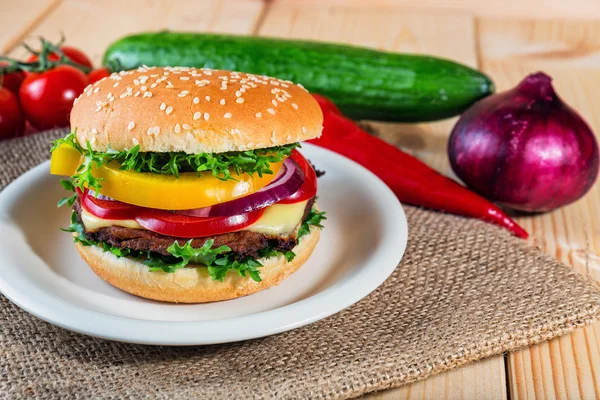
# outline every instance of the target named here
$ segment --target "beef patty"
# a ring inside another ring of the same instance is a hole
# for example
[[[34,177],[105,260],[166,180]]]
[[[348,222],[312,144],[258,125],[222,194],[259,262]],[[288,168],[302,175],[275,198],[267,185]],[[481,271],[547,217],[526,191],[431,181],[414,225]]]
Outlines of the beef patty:
[[[167,256],[171,254],[167,250],[176,240],[181,246],[190,240],[164,235],[147,230],[116,226],[106,227],[93,231],[88,231],[84,225],[86,239],[95,241],[106,242],[116,247],[125,248],[141,251],[149,251]],[[250,231],[239,231],[230,233],[192,239],[192,247],[201,248],[207,240],[214,240],[213,248],[225,245],[231,248],[236,257],[241,259],[247,257],[258,258],[258,251],[270,247],[281,252],[292,250],[296,245],[296,234],[285,236],[272,236]],[[316,199],[312,198],[307,203],[302,220],[306,219]],[[77,215],[77,219],[81,224],[81,205],[77,199],[73,207]]]

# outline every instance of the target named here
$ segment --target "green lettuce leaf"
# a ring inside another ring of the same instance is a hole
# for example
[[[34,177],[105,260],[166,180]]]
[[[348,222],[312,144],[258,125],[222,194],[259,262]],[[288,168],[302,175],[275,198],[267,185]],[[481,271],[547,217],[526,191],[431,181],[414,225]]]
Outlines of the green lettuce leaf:
[[[261,175],[266,174],[274,174],[269,165],[282,161],[300,144],[296,143],[275,147],[235,152],[189,154],[178,152],[155,153],[151,152],[141,152],[138,144],[131,149],[119,152],[109,148],[107,152],[99,152],[92,150],[89,142],[85,148],[81,147],[75,137],[75,133],[71,133],[65,137],[55,141],[51,150],[52,152],[62,144],[71,146],[78,150],[85,160],[70,179],[61,181],[66,190],[89,188],[97,192],[101,187],[101,180],[94,177],[91,172],[93,166],[97,167],[116,161],[121,165],[120,169],[171,175],[178,177],[181,172],[196,172],[211,171],[212,175],[222,180],[230,180],[235,179],[231,174],[231,169],[238,174],[244,173]],[[65,204],[72,205],[76,197],[72,196],[60,200],[59,207]]]

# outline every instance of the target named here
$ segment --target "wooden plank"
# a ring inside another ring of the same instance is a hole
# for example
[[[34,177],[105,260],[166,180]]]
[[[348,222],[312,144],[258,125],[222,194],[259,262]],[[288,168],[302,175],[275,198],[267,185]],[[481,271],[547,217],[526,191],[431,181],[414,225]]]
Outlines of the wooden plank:
[[[565,101],[579,111],[596,132],[600,132],[600,117],[597,112],[600,105],[600,95],[595,89],[600,79],[597,36],[593,33],[600,31],[600,22],[538,21],[510,21],[495,19],[480,19],[478,26],[482,68],[491,75],[501,90],[512,87],[529,72],[543,70],[553,76],[556,90]],[[518,399],[533,398],[539,399],[562,398],[600,398],[600,325],[596,324],[587,328],[548,342],[509,355],[509,382],[511,397]],[[533,234],[533,243],[590,278],[600,282],[600,186],[596,184],[584,198],[573,204],[553,212],[533,217],[520,218],[520,222],[526,222]]]
[[[95,64],[100,64],[102,56],[107,46],[116,39],[128,34],[145,31],[154,31],[163,29],[239,33],[251,33],[261,14],[263,3],[259,0],[207,0],[200,2],[193,0],[168,1],[120,0],[65,0],[34,29],[31,34],[41,35],[51,40],[59,40],[61,32],[64,32],[68,44],[81,48],[91,57]],[[23,54],[16,50],[13,55],[19,56]]]
[[[2,3],[2,11],[0,14],[0,54],[5,54],[11,49],[15,47],[31,30],[36,25],[59,4],[61,0],[23,0],[21,1],[10,1]]]
[[[413,384],[373,394],[370,398],[377,400],[454,399],[502,400],[507,398],[504,364],[496,358],[486,359],[476,364],[456,369]]]
[[[325,13],[319,5],[294,4],[275,1],[270,6],[259,31],[259,35],[288,37],[357,44],[385,50],[432,54],[454,59],[475,67],[477,60],[475,49],[473,19],[467,15],[439,15],[412,13],[393,9],[360,9],[338,5],[328,7]],[[506,389],[503,357],[494,357],[483,362],[470,365],[400,389],[380,393],[375,396],[381,399],[414,398],[506,398]],[[382,124],[370,123],[370,127],[378,132],[383,138],[410,150],[429,163],[446,172],[448,168],[445,146],[452,120],[433,124]]]
[[[438,14],[468,14],[482,16],[521,18],[525,15],[531,18],[540,19],[552,18],[573,19],[600,19],[600,3],[595,0],[524,0],[485,1],[477,0],[368,0],[368,7],[382,10],[391,8],[396,10],[401,9],[411,12],[432,12]],[[367,2],[363,0],[319,0],[319,2],[298,0],[274,0],[281,3],[285,3],[296,7],[304,5],[309,8],[314,7],[315,3],[324,8],[331,6],[340,6],[364,9]]]

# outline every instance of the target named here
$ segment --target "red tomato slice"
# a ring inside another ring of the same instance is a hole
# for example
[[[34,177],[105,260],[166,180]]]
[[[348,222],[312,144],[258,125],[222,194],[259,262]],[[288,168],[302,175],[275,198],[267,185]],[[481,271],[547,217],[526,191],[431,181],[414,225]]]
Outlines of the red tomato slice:
[[[150,210],[142,212],[134,219],[143,227],[154,232],[165,235],[186,238],[192,238],[209,236],[233,232],[240,230],[254,223],[262,216],[264,209],[260,209],[252,212],[226,217],[209,217],[203,218],[186,216],[162,210]]]
[[[256,222],[264,214],[264,209],[227,217],[210,217],[204,218],[187,216],[173,213],[169,211],[140,207],[117,201],[98,199],[89,194],[87,190],[83,192],[77,190],[81,204],[84,209],[98,218],[109,219],[134,219],[143,227],[151,231],[165,235],[186,238],[193,238],[210,236],[238,231]]]
[[[315,171],[307,160],[295,149],[289,157],[304,171],[305,179],[302,185],[298,191],[292,195],[278,202],[277,204],[292,204],[307,200],[315,196],[317,191],[317,179]]]
[[[98,218],[107,219],[134,219],[137,213],[141,207],[139,207],[115,200],[102,200],[90,195],[87,189],[83,192],[76,188],[82,207],[86,210]]]

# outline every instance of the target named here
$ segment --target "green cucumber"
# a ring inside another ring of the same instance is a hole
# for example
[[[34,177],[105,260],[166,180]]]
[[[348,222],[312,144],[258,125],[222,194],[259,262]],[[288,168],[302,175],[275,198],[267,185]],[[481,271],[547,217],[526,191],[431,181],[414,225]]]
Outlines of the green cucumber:
[[[358,47],[309,41],[287,40],[257,37],[191,33],[164,32],[144,33],[125,37],[110,45],[104,56],[104,64],[121,69],[131,69],[142,65],[157,66],[189,66],[233,70],[271,76],[300,83],[312,92],[321,94],[331,99],[345,115],[357,119],[412,122],[438,120],[459,114],[476,101],[492,93],[494,89],[492,81],[485,75],[469,67],[447,60],[428,56],[388,53]]]

